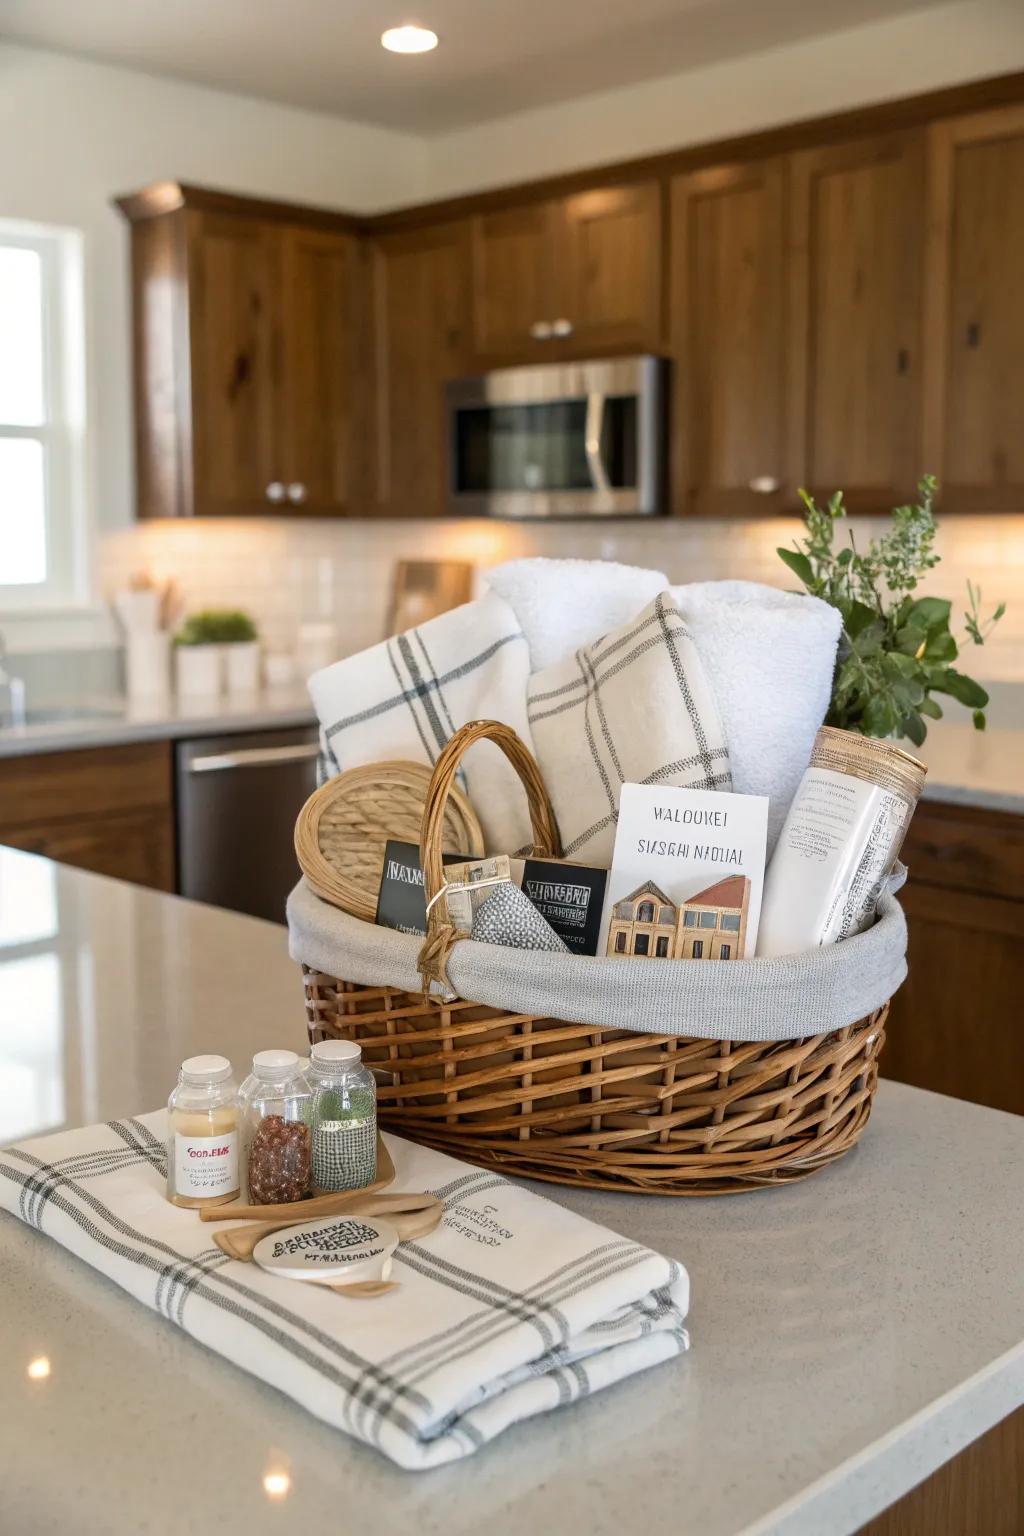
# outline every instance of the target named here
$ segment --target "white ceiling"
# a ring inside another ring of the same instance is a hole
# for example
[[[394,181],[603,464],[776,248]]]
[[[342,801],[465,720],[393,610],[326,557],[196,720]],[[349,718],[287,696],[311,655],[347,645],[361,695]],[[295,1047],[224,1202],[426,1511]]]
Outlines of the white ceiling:
[[[0,36],[408,131],[429,134],[743,55],[933,4],[935,0],[410,0],[215,0],[0,0]],[[436,52],[408,58],[387,53],[378,44],[382,29],[411,19],[434,28],[442,40]]]

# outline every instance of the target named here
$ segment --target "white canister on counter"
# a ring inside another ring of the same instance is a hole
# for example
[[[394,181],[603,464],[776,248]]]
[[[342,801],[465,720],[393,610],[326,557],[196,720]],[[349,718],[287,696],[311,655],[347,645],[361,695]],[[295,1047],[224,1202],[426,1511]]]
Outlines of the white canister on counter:
[[[880,890],[896,860],[922,789],[926,770],[918,760],[892,744],[830,727],[819,729],[810,762],[791,805],[766,876],[756,952],[758,956],[791,955],[840,940],[862,931],[872,923]]]
[[[300,676],[305,678],[330,665],[338,659],[339,653],[336,624],[328,620],[300,622],[297,638],[297,657]]]
[[[206,699],[218,696],[221,692],[223,676],[222,645],[210,644],[187,645],[179,644],[175,646],[175,663],[177,692],[181,697]]]
[[[258,640],[229,642],[223,646],[227,687],[229,694],[249,694],[258,691],[260,683],[260,662],[261,648]]]
[[[166,630],[130,630],[126,632],[125,651],[126,691],[132,702],[165,702],[170,691],[170,659],[171,637]]]

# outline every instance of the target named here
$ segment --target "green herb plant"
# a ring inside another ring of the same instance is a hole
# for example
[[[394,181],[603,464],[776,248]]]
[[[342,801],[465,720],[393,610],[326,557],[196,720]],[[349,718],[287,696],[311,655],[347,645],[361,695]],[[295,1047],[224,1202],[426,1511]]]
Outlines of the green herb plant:
[[[827,723],[874,737],[905,737],[919,747],[925,740],[928,720],[943,717],[935,694],[947,695],[972,710],[975,728],[984,729],[988,692],[975,681],[953,667],[961,647],[950,629],[951,601],[931,596],[913,596],[922,579],[942,558],[934,550],[936,524],[932,509],[938,481],[927,475],[919,482],[917,503],[893,509],[890,529],[859,552],[851,531],[848,545],[835,549],[836,526],[846,515],[840,490],[821,509],[809,493],[801,489],[807,534],[793,549],[779,548],[777,553],[810,593],[837,608],[842,616],[842,628]],[[1001,602],[987,618],[981,614],[981,589],[969,581],[965,624],[966,640],[981,646],[1005,611]]]
[[[251,618],[244,611],[207,609],[192,615],[186,619],[175,637],[175,644],[183,646],[210,644],[246,642],[257,638],[257,629]]]

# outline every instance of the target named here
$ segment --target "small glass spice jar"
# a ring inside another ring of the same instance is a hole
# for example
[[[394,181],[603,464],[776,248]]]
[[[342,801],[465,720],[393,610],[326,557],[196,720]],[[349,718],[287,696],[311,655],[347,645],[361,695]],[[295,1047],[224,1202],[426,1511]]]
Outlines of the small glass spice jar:
[[[237,1088],[229,1060],[221,1055],[200,1055],[183,1061],[177,1083],[168,1101],[167,1198],[178,1206],[195,1207],[218,1205],[237,1198],[239,1191],[239,1152]]]
[[[372,1183],[376,1175],[376,1085],[371,1073],[362,1063],[360,1045],[348,1040],[329,1040],[312,1045],[309,1072],[313,1098],[311,1110],[313,1184],[318,1191],[355,1190]]]
[[[289,1203],[304,1198],[310,1187],[312,1162],[309,1117],[312,1096],[302,1060],[291,1050],[269,1050],[254,1054],[251,1074],[244,1080],[239,1094],[248,1197],[257,1204]]]

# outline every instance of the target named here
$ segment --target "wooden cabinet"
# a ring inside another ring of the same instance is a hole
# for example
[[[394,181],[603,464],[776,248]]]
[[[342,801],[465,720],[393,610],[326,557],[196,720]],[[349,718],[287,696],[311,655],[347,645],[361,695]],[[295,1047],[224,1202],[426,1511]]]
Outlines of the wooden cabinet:
[[[280,235],[280,274],[282,369],[279,466],[286,488],[300,486],[302,512],[333,514],[357,510],[365,479],[365,419],[360,409],[362,367],[366,349],[365,255],[353,236],[300,226],[285,226]]]
[[[444,381],[466,371],[469,333],[469,232],[467,223],[460,222],[385,236],[375,242],[372,256],[377,441],[373,507],[379,512],[408,516],[440,515],[444,508],[448,475],[445,433]]]
[[[45,855],[72,865],[166,891],[175,889],[175,859],[171,748],[169,742],[155,742],[0,759],[0,843]]]
[[[659,345],[661,326],[661,187],[655,181],[617,187],[597,188],[561,199],[526,204],[477,215],[472,222],[474,351],[485,361],[515,362],[552,360],[593,350],[651,350]]]
[[[942,482],[942,506],[952,509],[1020,509],[1024,504],[1024,130],[1024,104],[940,123],[930,129],[931,185],[928,262],[928,385],[926,397],[926,459]]]
[[[919,806],[903,852],[911,874],[901,898],[909,926],[908,978],[893,1002],[882,1061],[883,1074],[914,1085],[1024,1115],[1024,1034],[1018,1024],[1024,991],[1024,817],[926,801]]]
[[[884,509],[905,500],[922,472],[920,425],[925,194],[925,139],[917,130],[796,153],[791,160],[789,287],[790,461],[803,484],[824,495],[841,486],[849,508]]]
[[[572,338],[577,347],[618,349],[628,347],[643,351],[656,350],[661,340],[662,294],[661,188],[655,181],[620,187],[597,188],[566,198],[561,206],[560,262],[561,302],[556,306],[573,327]]]
[[[475,351],[482,356],[521,357],[530,346],[541,357],[541,343],[550,340],[558,299],[554,267],[557,241],[557,204],[537,203],[477,216],[472,225],[473,336]]]
[[[137,499],[141,515],[289,513],[439,515],[445,508],[444,380],[493,368],[642,352],[668,353],[671,366],[670,505],[675,513],[751,515],[797,512],[800,485],[826,496],[841,487],[851,511],[887,512],[910,496],[923,471],[940,477],[944,510],[1020,510],[1024,492],[1024,89],[1012,76],[761,134],[536,184],[362,219],[165,183],[119,202],[132,224]]]
[[[185,336],[190,400],[192,511],[221,516],[265,509],[267,485],[282,477],[278,444],[278,380],[276,295],[278,290],[278,231],[255,220],[190,211],[184,213],[187,257],[183,281],[188,310]],[[135,267],[143,311],[147,301],[148,271]]]
[[[670,468],[675,512],[747,514],[776,510],[787,489],[786,451],[785,214],[785,163],[774,159],[745,165],[717,167],[675,178],[672,182],[669,293],[671,349],[675,362]]]
[[[359,489],[359,446],[365,437],[358,372],[361,334],[360,256],[357,238],[326,215],[306,225],[299,210],[205,194],[175,184],[120,201],[132,224],[133,320],[138,507],[141,516],[250,515],[263,513],[338,514],[355,510]]]

